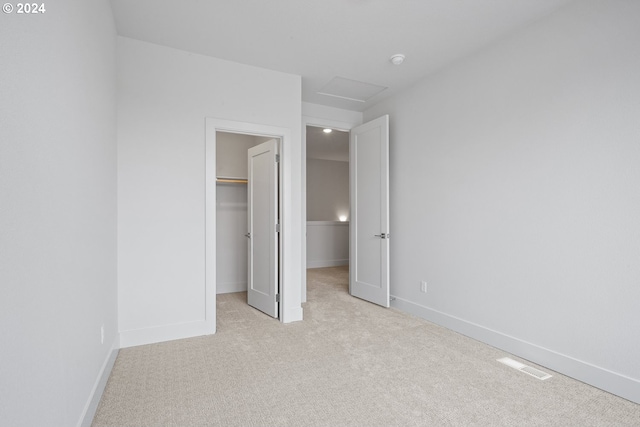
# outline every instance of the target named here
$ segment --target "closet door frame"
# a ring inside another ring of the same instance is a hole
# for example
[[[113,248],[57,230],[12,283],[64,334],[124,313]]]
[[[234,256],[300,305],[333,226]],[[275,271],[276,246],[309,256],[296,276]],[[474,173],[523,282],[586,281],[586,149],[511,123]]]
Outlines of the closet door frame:
[[[292,232],[294,218],[291,185],[287,185],[286,177],[292,164],[291,159],[287,159],[287,154],[291,152],[292,140],[291,130],[287,128],[212,118],[206,118],[205,169],[205,319],[209,333],[216,333],[216,294],[217,290],[216,277],[217,268],[216,263],[217,248],[216,241],[216,132],[225,132],[275,138],[280,139],[281,155],[279,176],[281,197],[279,201],[280,217],[280,240],[279,273],[280,291],[279,320],[284,323],[302,320],[302,310],[299,283],[295,279],[293,262],[293,238],[296,233]]]

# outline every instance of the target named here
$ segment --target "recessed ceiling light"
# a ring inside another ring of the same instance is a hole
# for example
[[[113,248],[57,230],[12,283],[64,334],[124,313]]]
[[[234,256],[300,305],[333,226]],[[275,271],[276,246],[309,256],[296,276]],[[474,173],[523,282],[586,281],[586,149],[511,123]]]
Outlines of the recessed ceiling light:
[[[328,134],[329,133],[333,132],[331,131],[333,130],[329,128],[325,128],[324,130],[323,128],[323,132]]]
[[[398,65],[402,64],[405,58],[405,55],[401,54],[396,54],[392,56],[391,56],[390,60],[394,65]]]

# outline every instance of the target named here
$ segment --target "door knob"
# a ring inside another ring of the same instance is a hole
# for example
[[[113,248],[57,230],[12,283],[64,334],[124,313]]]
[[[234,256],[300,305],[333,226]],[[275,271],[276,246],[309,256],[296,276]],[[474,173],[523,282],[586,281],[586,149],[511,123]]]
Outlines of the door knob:
[[[251,238],[251,233],[247,233],[246,232],[245,237],[250,238]]]
[[[383,233],[374,235],[376,237],[380,237],[382,239],[387,239],[389,235],[385,233]]]

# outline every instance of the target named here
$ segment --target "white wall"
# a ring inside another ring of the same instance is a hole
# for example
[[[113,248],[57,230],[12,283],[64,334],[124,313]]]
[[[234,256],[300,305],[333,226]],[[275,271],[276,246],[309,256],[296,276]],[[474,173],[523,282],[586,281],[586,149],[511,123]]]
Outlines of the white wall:
[[[221,177],[247,179],[248,173],[248,166],[247,153],[248,149],[268,140],[272,138],[224,132],[216,132],[216,176]]]
[[[233,184],[219,183],[216,189],[216,206],[217,210],[216,223],[216,238],[217,250],[216,254],[217,264],[216,279],[217,283],[216,294],[247,291],[248,272],[247,237],[246,239],[248,214],[247,205],[247,184]]]
[[[301,158],[300,136],[301,130],[300,77],[234,63],[120,37],[118,43],[118,204],[119,320],[123,346],[133,345],[207,333],[205,316],[205,117],[212,117],[234,121],[263,124],[291,129],[293,143],[284,150],[282,166],[286,177],[285,191],[294,196],[285,210],[289,223],[285,252],[290,270],[288,278],[300,277],[301,206],[300,202]]]
[[[331,127],[343,130],[349,130],[353,127],[362,123],[363,119],[363,113],[359,112],[320,105],[306,102],[302,102],[302,113],[304,118],[305,124]]]
[[[38,15],[1,14],[0,20],[0,238],[0,424],[10,426],[72,426],[90,422],[117,349],[116,252],[116,141],[115,84],[116,34],[109,3],[105,0],[46,2],[46,13]],[[100,328],[104,325],[105,337],[102,345]]]
[[[339,266],[349,264],[349,222],[327,221],[307,221],[307,268],[317,268]]]
[[[640,113],[640,57],[638,53],[640,1],[585,1],[575,2],[542,21],[430,77],[400,95],[365,112],[366,121],[389,112],[391,120],[391,293],[397,297],[396,305],[640,403],[640,341],[638,337],[640,289],[640,145],[637,138]],[[420,280],[428,280],[428,294],[420,293]]]
[[[341,215],[349,217],[349,163],[345,162],[319,159],[311,159],[307,158],[307,221],[337,221]]]

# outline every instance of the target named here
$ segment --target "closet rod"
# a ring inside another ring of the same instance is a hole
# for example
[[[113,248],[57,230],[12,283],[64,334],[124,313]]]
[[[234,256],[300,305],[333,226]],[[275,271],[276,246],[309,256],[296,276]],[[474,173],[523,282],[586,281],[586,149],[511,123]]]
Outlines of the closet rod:
[[[224,177],[217,177],[216,181],[222,183],[230,183],[247,184],[249,180],[245,179],[234,178]]]

